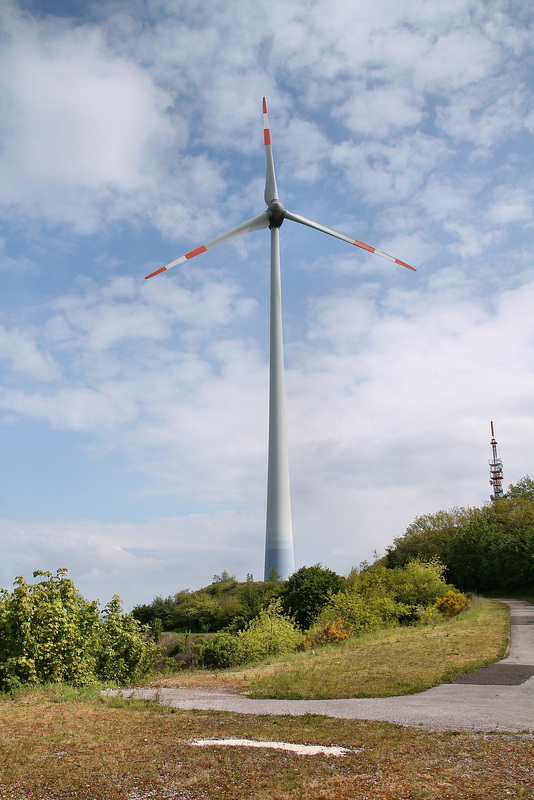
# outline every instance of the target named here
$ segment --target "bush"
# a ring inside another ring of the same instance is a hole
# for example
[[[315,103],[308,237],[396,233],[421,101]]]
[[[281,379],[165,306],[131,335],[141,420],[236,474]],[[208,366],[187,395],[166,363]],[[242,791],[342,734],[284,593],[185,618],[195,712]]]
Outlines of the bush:
[[[254,663],[270,656],[295,651],[303,640],[302,634],[292,620],[283,613],[281,603],[278,599],[271,602],[266,610],[261,611],[259,615],[248,624],[247,628],[238,634],[238,646],[241,663]]]
[[[161,651],[152,640],[151,632],[149,628],[143,630],[138,622],[131,615],[123,615],[121,603],[119,596],[114,596],[104,609],[103,614],[104,618],[99,630],[99,639],[96,651],[96,675],[100,680],[121,683],[137,678],[150,672],[156,662],[161,656]]]
[[[259,615],[249,622],[246,628],[235,635],[222,631],[218,632],[208,641],[200,643],[198,647],[200,661],[204,667],[215,669],[247,664],[254,664],[268,657],[297,650],[303,640],[302,634],[290,618],[284,614],[279,599],[271,602],[267,609],[262,610]]]
[[[457,615],[469,606],[470,601],[463,592],[449,591],[435,603],[435,608],[447,617],[452,617]]]
[[[346,627],[343,619],[339,616],[336,620],[318,625],[306,638],[304,645],[305,649],[311,647],[315,644],[327,644],[336,643],[348,639],[350,634]]]
[[[367,598],[354,591],[344,591],[331,596],[329,601],[317,619],[311,631],[313,636],[326,625],[341,620],[344,627],[351,636],[355,636],[365,632],[373,631],[391,625],[398,624],[399,617],[406,613],[406,607],[387,597]]]
[[[413,607],[421,605],[426,607],[433,604],[448,591],[454,588],[447,584],[443,577],[446,567],[436,558],[426,560],[415,558],[402,567],[390,570],[391,576],[390,584],[393,595],[397,601]]]
[[[37,571],[32,574],[41,581],[28,585],[21,576],[15,580],[13,593],[0,589],[0,690],[9,691],[20,685],[50,682],[66,682],[79,686],[102,680],[121,682],[150,669],[160,651],[137,621],[127,615],[121,615],[120,599],[116,596],[104,611],[104,620],[101,619],[97,603],[88,601],[76,590],[65,569],[60,569],[54,577],[50,572]]]
[[[231,667],[241,663],[241,655],[239,649],[238,638],[227,632],[217,632],[210,640],[199,643],[198,647],[198,651],[200,662],[203,666],[209,669],[218,669]]]

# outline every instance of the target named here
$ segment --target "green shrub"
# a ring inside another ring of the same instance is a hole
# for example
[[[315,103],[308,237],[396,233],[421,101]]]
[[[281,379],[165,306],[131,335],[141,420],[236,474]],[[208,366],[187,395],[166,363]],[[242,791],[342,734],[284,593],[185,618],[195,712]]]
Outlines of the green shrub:
[[[363,633],[397,625],[401,623],[410,623],[420,619],[420,609],[430,607],[451,588],[443,579],[444,567],[437,559],[427,560],[413,559],[403,566],[389,569],[380,560],[371,565],[366,564],[359,570],[353,569],[347,579],[345,590],[331,595],[311,630],[312,638],[319,635],[320,630],[326,625],[334,623],[338,618],[342,620],[344,627],[354,636]]]
[[[116,594],[104,609],[103,614],[104,619],[100,626],[98,645],[96,651],[96,674],[100,680],[121,683],[137,678],[150,672],[156,662],[161,655],[161,651],[153,641],[149,629],[143,630],[138,622],[131,615],[123,614],[120,598]]]
[[[231,667],[241,663],[241,654],[237,637],[227,632],[216,632],[210,640],[199,643],[198,647],[198,651],[200,662],[203,666],[209,669],[218,669]]]
[[[446,592],[454,588],[447,584],[443,577],[446,567],[436,558],[426,560],[415,558],[403,566],[390,570],[390,588],[395,600],[409,606],[415,607],[421,605],[426,607],[434,604],[438,598],[443,597]]]
[[[97,603],[88,603],[77,591],[72,581],[66,577],[66,570],[58,570],[56,577],[48,572],[36,571],[33,576],[44,579],[34,584],[27,584],[21,576],[16,579],[12,594],[2,588],[0,598],[0,687],[10,689],[19,684],[66,681],[79,685],[91,682],[94,678],[95,660],[94,651],[98,640],[99,618]]]
[[[50,572],[36,571],[33,577],[42,579],[33,584],[27,584],[22,577],[16,578],[13,593],[0,589],[0,690],[9,691],[23,684],[67,682],[77,686],[90,684],[96,680],[122,682],[150,669],[160,651],[137,621],[128,615],[122,615],[119,597],[115,597],[104,611],[104,619],[101,619],[97,603],[88,601],[76,590],[65,569],[60,569],[54,577]]]
[[[354,591],[349,592],[343,591],[331,596],[312,629],[312,633],[325,625],[341,619],[346,630],[353,636],[366,632],[372,631],[398,623],[399,617],[406,613],[406,607],[387,597],[369,599]]]
[[[238,644],[241,663],[251,664],[273,655],[295,651],[303,641],[303,635],[293,621],[283,613],[280,599],[276,599],[269,604],[268,608],[261,611],[259,615],[248,624],[247,628],[238,634]]]

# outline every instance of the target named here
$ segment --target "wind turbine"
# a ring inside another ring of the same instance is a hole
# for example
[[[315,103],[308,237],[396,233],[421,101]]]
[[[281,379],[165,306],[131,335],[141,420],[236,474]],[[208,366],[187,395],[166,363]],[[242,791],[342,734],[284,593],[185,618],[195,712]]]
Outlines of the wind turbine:
[[[354,245],[414,271],[413,267],[379,250],[351,237],[285,209],[279,198],[276,180],[265,97],[263,100],[263,114],[266,180],[264,197],[267,209],[257,216],[233,229],[189,252],[147,276],[147,279],[159,274],[219,245],[246,233],[269,228],[271,240],[270,329],[269,435],[265,560],[264,580],[269,580],[274,571],[279,579],[285,580],[294,572],[294,561],[286,425],[280,268],[279,230],[285,219],[305,225]]]

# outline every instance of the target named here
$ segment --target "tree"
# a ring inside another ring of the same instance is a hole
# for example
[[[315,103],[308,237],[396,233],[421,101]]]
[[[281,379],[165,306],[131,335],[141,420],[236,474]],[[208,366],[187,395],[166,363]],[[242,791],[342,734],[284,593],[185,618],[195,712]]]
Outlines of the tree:
[[[516,499],[521,497],[529,501],[534,501],[534,481],[528,474],[517,481],[516,484],[510,484],[506,496],[507,499]]]
[[[229,583],[237,583],[235,575],[230,575],[227,570],[223,570],[221,574],[215,574],[212,579],[212,584]]]
[[[302,630],[306,630],[327,602],[330,594],[340,591],[343,587],[343,579],[331,570],[317,564],[310,567],[302,567],[287,580],[281,594],[282,607],[286,613],[291,615]]]

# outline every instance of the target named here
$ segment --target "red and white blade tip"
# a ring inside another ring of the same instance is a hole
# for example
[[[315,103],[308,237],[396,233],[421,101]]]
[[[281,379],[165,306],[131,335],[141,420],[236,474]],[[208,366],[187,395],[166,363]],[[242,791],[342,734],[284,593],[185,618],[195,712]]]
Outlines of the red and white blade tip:
[[[417,271],[415,268],[400,260],[388,254],[362,242],[358,240],[354,240],[353,243],[354,245],[359,247],[372,253],[387,259],[397,264],[407,268],[413,271]]]
[[[202,253],[207,251],[206,245],[202,245],[163,267],[144,277],[146,279],[153,277],[173,267]]]
[[[267,110],[265,96],[263,99],[263,113],[264,135],[264,145],[271,145],[271,141],[270,132],[267,115]]]

